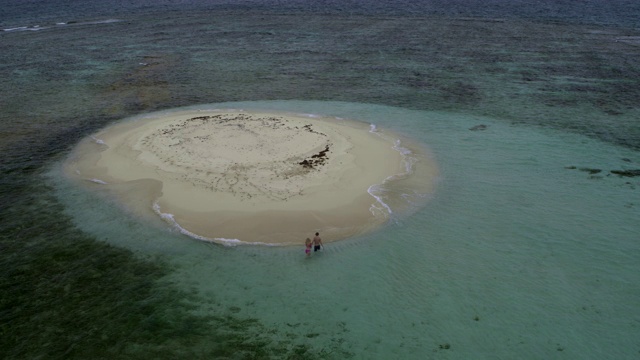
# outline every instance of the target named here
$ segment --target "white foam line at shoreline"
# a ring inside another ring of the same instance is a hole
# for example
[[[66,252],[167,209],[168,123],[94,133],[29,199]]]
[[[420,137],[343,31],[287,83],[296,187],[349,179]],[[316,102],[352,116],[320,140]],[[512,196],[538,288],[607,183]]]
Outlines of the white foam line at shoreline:
[[[102,140],[92,135],[91,138],[92,139],[98,144],[105,145],[107,144]]]
[[[383,201],[381,197],[375,194],[376,191],[380,192],[383,185],[391,178],[396,175],[391,175],[393,176],[388,177],[380,184],[374,184],[369,187],[367,191],[371,196],[375,198],[378,203],[386,209],[389,215],[393,214],[392,209]],[[377,130],[377,126],[371,122],[369,125],[370,127],[369,132],[377,135],[382,137],[380,133]],[[373,208],[377,209],[373,204],[369,211],[375,216]]]
[[[370,195],[376,199],[376,201],[386,209],[389,215],[393,214],[393,212],[391,208],[382,200],[382,198],[374,193],[376,190],[379,191],[382,184],[374,184],[369,187],[367,191]],[[375,215],[372,209],[370,208],[371,213],[375,216]],[[372,207],[374,207],[373,204]]]
[[[414,165],[416,160],[415,158],[411,156],[413,154],[411,150],[407,148],[401,146],[401,142],[400,139],[397,139],[394,144],[393,148],[401,153],[405,162],[405,173],[400,175],[407,175],[412,173],[413,169],[413,165]]]
[[[108,183],[102,180],[95,178],[91,178],[93,179],[87,179],[88,181],[99,184],[105,185],[109,184]]]
[[[155,201],[152,207],[155,213],[159,215],[163,220],[167,222],[184,235],[188,236],[195,239],[211,243],[217,243],[226,246],[250,245],[273,246],[282,246],[287,244],[274,244],[259,242],[248,242],[242,241],[238,239],[216,238],[210,238],[195,234],[182,227],[175,219],[173,214],[167,213],[162,212],[159,205],[157,201]]]
[[[408,148],[402,147],[400,139],[396,139],[392,148],[400,153],[405,164],[405,172],[391,175],[384,180],[381,184],[374,184],[369,187],[367,191],[372,197],[374,197],[379,204],[386,209],[389,215],[393,214],[393,210],[382,199],[382,197],[374,193],[384,191],[384,184],[398,177],[408,175],[412,173],[415,159],[409,155],[413,154]],[[370,123],[370,128],[369,132],[384,138],[382,134],[378,130],[376,124]],[[375,216],[373,208],[379,209],[373,205],[370,209],[371,213]]]
[[[323,116],[316,114],[307,113],[303,113],[301,114],[297,114],[304,117],[313,118],[320,118]]]

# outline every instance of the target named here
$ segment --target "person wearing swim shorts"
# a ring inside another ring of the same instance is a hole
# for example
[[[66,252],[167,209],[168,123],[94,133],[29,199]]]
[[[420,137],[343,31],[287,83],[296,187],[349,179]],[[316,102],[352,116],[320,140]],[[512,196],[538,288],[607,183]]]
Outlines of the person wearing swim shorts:
[[[316,232],[315,235],[314,239],[313,237],[314,252],[316,252],[320,250],[323,246],[322,241],[320,237],[318,232]]]

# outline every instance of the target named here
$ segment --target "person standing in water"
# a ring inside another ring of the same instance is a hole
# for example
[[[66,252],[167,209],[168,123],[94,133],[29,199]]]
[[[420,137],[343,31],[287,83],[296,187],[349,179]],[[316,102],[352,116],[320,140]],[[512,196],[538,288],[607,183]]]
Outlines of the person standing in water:
[[[315,235],[314,239],[313,237],[314,252],[315,252],[321,249],[321,247],[323,247],[322,241],[320,237],[318,232],[316,232]]]
[[[311,252],[312,244],[312,242],[310,238],[306,238],[305,243],[306,248],[305,251],[307,257],[309,257]]]

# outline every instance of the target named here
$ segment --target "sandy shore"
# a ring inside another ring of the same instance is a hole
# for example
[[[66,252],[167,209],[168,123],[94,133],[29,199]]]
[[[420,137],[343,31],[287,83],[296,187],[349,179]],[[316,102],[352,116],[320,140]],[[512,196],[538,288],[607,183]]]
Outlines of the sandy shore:
[[[332,118],[323,118],[299,115],[226,110],[198,111],[194,110],[126,121],[112,126],[84,141],[77,147],[67,164],[67,173],[96,188],[105,189],[119,198],[127,208],[138,214],[159,217],[191,236],[220,241],[236,239],[244,242],[274,244],[300,244],[318,230],[326,241],[334,241],[369,231],[386,222],[389,215],[387,205],[372,195],[371,186],[383,183],[391,177],[406,172],[405,159],[391,138],[372,131],[369,124]]]

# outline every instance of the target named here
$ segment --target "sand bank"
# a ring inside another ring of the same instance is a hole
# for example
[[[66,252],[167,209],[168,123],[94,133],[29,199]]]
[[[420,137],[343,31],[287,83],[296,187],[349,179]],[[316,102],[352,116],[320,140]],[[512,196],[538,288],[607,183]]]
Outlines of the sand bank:
[[[397,146],[396,137],[374,130],[368,123],[291,114],[253,112],[233,110],[194,110],[178,112],[121,122],[105,129],[79,144],[66,165],[67,173],[90,186],[102,189],[118,198],[127,208],[140,215],[159,217],[192,237],[221,241],[275,244],[300,244],[315,231],[320,231],[327,242],[361,234],[387,222],[391,210],[388,204],[372,189],[395,178],[407,178],[407,158]],[[429,183],[432,179],[421,179],[420,184]]]

